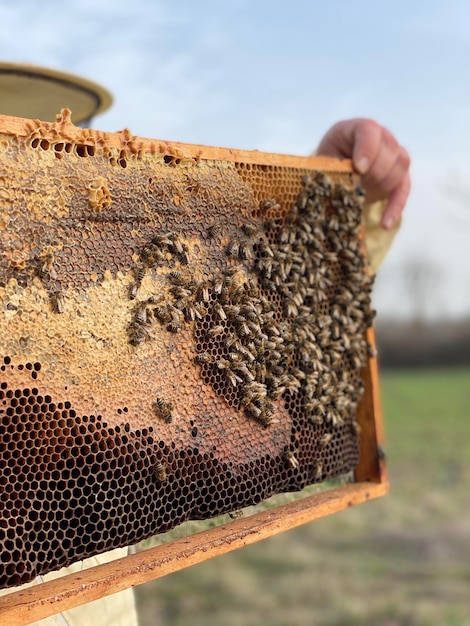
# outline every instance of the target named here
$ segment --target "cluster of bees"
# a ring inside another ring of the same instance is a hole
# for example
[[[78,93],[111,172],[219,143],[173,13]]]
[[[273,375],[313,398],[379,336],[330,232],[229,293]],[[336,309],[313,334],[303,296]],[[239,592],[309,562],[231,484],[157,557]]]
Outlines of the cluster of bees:
[[[348,416],[354,416],[364,386],[357,375],[365,364],[368,348],[365,338],[365,329],[372,324],[374,313],[370,305],[372,282],[366,271],[366,264],[359,241],[359,230],[361,223],[361,189],[353,190],[332,183],[323,173],[315,176],[308,175],[303,178],[303,187],[294,205],[283,219],[266,223],[269,244],[264,244],[256,256],[254,265],[262,292],[278,295],[286,331],[283,336],[288,359],[284,361],[287,370],[294,374],[298,384],[297,392],[304,412],[313,424],[330,424],[333,428],[342,425]],[[332,436],[324,439],[326,445],[332,440]],[[351,422],[354,430],[358,428],[355,422]]]
[[[168,302],[168,298],[152,296],[145,301],[140,301],[136,304],[128,331],[129,341],[131,345],[137,346],[146,341],[153,339],[154,335],[152,328],[154,321],[164,325],[168,331],[175,333],[180,331],[184,321],[193,321],[202,315],[193,301],[192,296],[197,283],[178,270],[172,270],[167,276],[171,285],[170,294],[173,301]],[[140,263],[136,268],[134,281],[130,284],[129,296],[132,301],[136,298],[147,269],[163,265],[174,259],[178,260],[181,266],[186,266],[190,263],[188,245],[175,233],[155,236],[148,245],[144,247],[140,255]]]
[[[303,177],[302,188],[293,206],[283,216],[275,199],[267,200],[260,206],[266,219],[239,225],[236,236],[224,241],[218,224],[208,226],[207,235],[210,239],[219,239],[226,256],[225,266],[209,280],[196,280],[190,269],[189,248],[178,235],[171,233],[157,236],[143,249],[129,297],[135,298],[146,269],[177,259],[179,268],[166,273],[168,296],[137,303],[129,330],[130,344],[137,345],[153,337],[152,325],[157,322],[171,332],[179,332],[185,323],[194,323],[197,353],[195,359],[205,380],[218,381],[218,393],[235,395],[237,407],[266,428],[276,422],[276,404],[282,398],[288,406],[297,406],[311,424],[326,427],[327,431],[318,440],[319,447],[327,447],[334,439],[336,429],[347,421],[355,433],[359,432],[354,417],[364,387],[359,375],[369,351],[364,332],[372,322],[374,313],[370,305],[371,279],[367,274],[359,237],[361,218],[361,191],[334,184],[322,173]],[[172,405],[159,397],[154,406],[157,415],[169,424],[172,420]],[[295,469],[299,464],[294,450],[286,450],[285,457],[287,465]],[[319,479],[323,470],[320,460],[314,472]]]

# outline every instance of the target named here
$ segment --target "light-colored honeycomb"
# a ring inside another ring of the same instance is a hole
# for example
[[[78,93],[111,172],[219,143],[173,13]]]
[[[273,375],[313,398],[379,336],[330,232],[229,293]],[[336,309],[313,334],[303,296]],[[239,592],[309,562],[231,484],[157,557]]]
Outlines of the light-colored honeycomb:
[[[360,243],[361,193],[352,174],[342,171],[324,173],[306,168],[183,157],[175,151],[139,150],[128,136],[119,150],[100,136],[74,131],[73,140],[62,126],[31,123],[28,135],[3,134],[0,138],[0,295],[1,308],[0,327],[0,587],[14,586],[77,560],[166,531],[188,519],[205,519],[259,502],[276,493],[291,491],[353,470],[358,460],[357,405],[363,390],[361,372],[367,357],[366,328],[371,324],[370,285]]]

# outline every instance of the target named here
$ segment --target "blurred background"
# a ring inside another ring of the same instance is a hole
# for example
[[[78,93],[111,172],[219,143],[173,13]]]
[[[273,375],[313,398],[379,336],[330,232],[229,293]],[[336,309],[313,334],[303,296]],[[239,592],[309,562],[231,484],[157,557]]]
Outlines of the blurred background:
[[[389,128],[412,154],[412,191],[398,238],[380,272],[375,291],[383,402],[392,490],[389,496],[137,588],[141,625],[308,625],[461,626],[470,624],[470,288],[470,258],[467,246],[470,236],[470,79],[470,4],[465,0],[380,3],[370,0],[323,2],[312,0],[228,0],[222,3],[211,0],[168,2],[161,0],[84,0],[73,2],[19,0],[0,3],[0,61],[31,63],[82,76],[103,85],[114,96],[114,105],[92,121],[97,130],[116,131],[128,126],[133,134],[173,141],[308,155],[334,121],[357,116],[371,117]]]

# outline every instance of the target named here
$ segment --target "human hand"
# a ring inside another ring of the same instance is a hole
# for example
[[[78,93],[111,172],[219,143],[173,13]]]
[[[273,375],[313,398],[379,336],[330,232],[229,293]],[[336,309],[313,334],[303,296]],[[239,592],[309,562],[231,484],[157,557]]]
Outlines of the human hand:
[[[340,158],[351,158],[354,168],[362,177],[362,183],[366,192],[366,200],[370,202],[389,198],[381,220],[381,226],[385,229],[390,229],[397,223],[405,206],[410,190],[411,183],[409,174],[410,158],[405,148],[399,144],[397,140],[391,132],[371,119],[356,118],[349,120],[341,121],[333,125],[323,137],[317,149],[317,154]]]

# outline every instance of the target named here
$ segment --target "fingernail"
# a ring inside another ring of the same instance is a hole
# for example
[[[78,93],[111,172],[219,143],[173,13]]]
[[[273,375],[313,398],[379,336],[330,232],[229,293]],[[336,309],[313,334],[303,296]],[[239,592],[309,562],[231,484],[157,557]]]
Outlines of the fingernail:
[[[364,174],[368,171],[369,167],[369,159],[365,156],[358,158],[356,165],[355,163],[355,165],[357,170],[360,174]]]
[[[391,229],[394,225],[394,219],[390,216],[385,216],[382,221],[382,226],[387,230]]]

